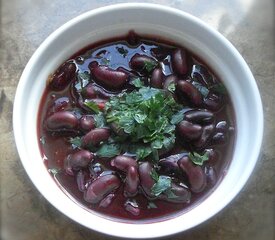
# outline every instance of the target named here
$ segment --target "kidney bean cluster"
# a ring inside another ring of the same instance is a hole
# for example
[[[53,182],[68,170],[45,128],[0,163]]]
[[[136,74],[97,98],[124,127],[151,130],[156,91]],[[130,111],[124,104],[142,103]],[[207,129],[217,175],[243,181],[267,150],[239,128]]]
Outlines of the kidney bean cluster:
[[[48,84],[41,102],[38,127],[39,135],[42,140],[40,146],[46,160],[48,168],[56,168],[60,169],[58,173],[64,179],[74,179],[74,185],[63,184],[82,203],[90,208],[103,213],[122,218],[150,218],[172,213],[188,207],[193,203],[201,199],[218,183],[228,166],[233,149],[234,137],[234,116],[231,104],[226,90],[222,84],[206,65],[184,48],[152,38],[147,39],[130,32],[127,37],[120,39],[114,39],[85,48],[61,65],[48,79]],[[104,111],[105,104],[112,97],[122,93],[137,90],[132,81],[139,78],[145,86],[164,90],[170,93],[178,104],[182,104],[182,118],[176,126],[176,140],[174,145],[169,151],[159,150],[160,161],[155,162],[148,158],[138,161],[134,155],[128,152],[122,152],[112,157],[99,157],[96,152],[102,143],[110,141],[116,136],[124,135],[114,124],[101,126],[98,122],[98,111]],[[156,182],[152,175],[152,171],[156,172],[159,177],[167,177],[171,179],[170,189],[172,197],[163,192],[157,195],[151,191]],[[209,159],[201,164],[195,164],[190,157],[195,152],[201,156],[205,155]],[[92,102],[96,109],[92,110],[87,105]],[[79,139],[77,144],[72,139]]]

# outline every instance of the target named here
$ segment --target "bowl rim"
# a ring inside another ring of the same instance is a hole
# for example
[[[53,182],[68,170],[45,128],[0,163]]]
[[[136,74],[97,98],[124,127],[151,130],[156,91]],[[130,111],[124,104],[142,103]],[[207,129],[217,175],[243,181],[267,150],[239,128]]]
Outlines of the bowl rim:
[[[68,217],[89,228],[106,234],[120,237],[135,238],[151,238],[167,236],[172,234],[192,228],[210,218],[222,209],[238,194],[245,184],[255,167],[258,157],[253,159],[246,172],[246,176],[243,177],[242,180],[227,197],[222,204],[218,206],[207,215],[203,217],[186,227],[177,228],[177,232],[173,229],[164,233],[144,232],[143,227],[149,224],[127,224],[132,229],[142,232],[135,236],[134,236],[128,232],[124,235],[120,229],[114,231],[105,227],[96,228],[92,228],[89,224],[85,223],[71,214],[62,207],[60,203],[55,202],[43,194],[43,191],[36,181],[37,176],[35,176],[30,168],[24,160],[27,156],[21,144],[23,139],[18,134],[20,128],[19,115],[21,104],[20,100],[23,95],[22,91],[34,64],[43,52],[46,47],[57,37],[63,32],[75,24],[84,20],[102,13],[110,12],[120,10],[125,10],[131,8],[136,8],[151,9],[167,13],[168,14],[175,14],[181,17],[187,18],[191,21],[203,28],[206,28],[214,37],[219,39],[234,55],[239,62],[249,78],[253,80],[251,84],[254,91],[254,96],[258,104],[256,107],[258,115],[257,143],[258,148],[252,150],[255,156],[259,156],[262,142],[264,125],[263,122],[263,112],[261,99],[256,82],[249,68],[243,58],[231,43],[223,36],[213,28],[194,16],[190,14],[174,8],[158,4],[146,3],[120,3],[94,9],[84,13],[76,17],[64,24],[48,36],[33,54],[26,66],[22,74],[18,84],[14,100],[13,117],[14,138],[21,161],[28,175],[38,190],[51,204]],[[161,227],[164,222],[158,222],[157,224]],[[121,227],[121,224],[116,225]],[[106,220],[107,223],[110,220]]]

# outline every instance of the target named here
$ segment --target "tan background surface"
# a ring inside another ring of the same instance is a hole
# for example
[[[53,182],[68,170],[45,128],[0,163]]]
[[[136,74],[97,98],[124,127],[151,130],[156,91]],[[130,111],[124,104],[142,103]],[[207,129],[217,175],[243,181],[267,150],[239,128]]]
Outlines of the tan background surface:
[[[53,31],[67,21],[79,14],[98,7],[126,1],[114,0],[20,0],[1,0],[0,71],[0,172],[1,192],[0,239],[7,240],[32,240],[43,239],[47,240],[64,239],[69,240],[78,239],[82,240],[95,239],[114,239],[82,227],[60,213],[47,202],[34,187],[23,169],[17,153],[14,141],[12,125],[12,117],[13,101],[18,81],[26,63],[42,41]],[[275,27],[274,19],[275,9],[274,0],[157,0],[144,2],[152,2],[171,6],[189,12],[203,20],[215,28],[230,40],[244,57],[253,72],[259,87],[264,105],[265,123],[265,132],[261,158],[257,165],[253,174],[242,191],[225,209],[208,221],[186,232],[164,239],[205,240],[274,240],[275,210],[275,98]]]

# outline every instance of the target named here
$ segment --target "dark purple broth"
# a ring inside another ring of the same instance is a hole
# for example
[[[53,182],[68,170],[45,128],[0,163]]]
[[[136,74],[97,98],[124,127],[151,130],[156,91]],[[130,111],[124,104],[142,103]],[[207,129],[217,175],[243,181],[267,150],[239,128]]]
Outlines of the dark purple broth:
[[[207,185],[203,192],[192,194],[190,203],[174,203],[158,200],[153,201],[158,208],[148,208],[148,204],[149,200],[140,193],[133,198],[139,203],[140,213],[138,216],[134,216],[125,210],[124,205],[126,199],[123,194],[123,187],[121,186],[115,193],[115,197],[112,203],[107,208],[99,207],[98,204],[91,204],[84,201],[82,192],[78,190],[77,184],[74,176],[70,176],[63,170],[55,175],[55,180],[81,205],[90,210],[100,213],[107,217],[113,217],[119,221],[140,220],[151,220],[156,221],[166,219],[185,212],[201,202],[215,189],[225,175],[230,163],[233,153],[235,133],[230,132],[227,137],[226,143],[209,147],[214,149],[218,152],[219,158],[213,167],[217,175],[217,180],[213,186]],[[90,73],[89,65],[92,61],[96,61],[100,64],[108,64],[109,67],[115,69],[119,67],[124,67],[127,71],[132,71],[129,66],[129,62],[132,56],[137,53],[145,54],[152,57],[150,50],[153,48],[159,49],[164,47],[164,49],[172,49],[178,46],[169,42],[153,37],[139,38],[137,46],[132,46],[127,42],[136,41],[136,38],[130,40],[128,35],[123,37],[110,39],[106,41],[101,41],[84,48],[72,56],[69,61],[73,62],[76,66],[77,70],[82,72],[86,71]],[[78,133],[61,136],[52,134],[45,129],[44,120],[53,113],[49,110],[56,100],[65,96],[69,99],[70,103],[64,105],[66,109],[78,108],[75,100],[70,91],[71,87],[71,82],[63,91],[54,91],[47,85],[40,103],[38,118],[38,134],[40,151],[44,159],[45,164],[48,169],[63,169],[64,164],[64,160],[74,149],[68,141],[68,136],[77,136]],[[216,122],[224,120],[229,124],[231,128],[235,128],[235,118],[232,104],[227,94],[225,98],[225,107],[215,113]],[[190,64],[201,64],[206,68],[211,76],[216,82],[221,83],[208,66],[188,51],[188,53],[191,57]],[[173,71],[170,66],[170,57],[166,57],[163,63],[164,75],[169,75]],[[106,160],[96,159],[107,169],[114,170]],[[125,57],[117,51],[117,47],[122,47],[128,51]],[[94,56],[101,51],[100,58]],[[177,153],[176,147],[170,152]],[[193,72],[190,67],[188,76]],[[104,90],[102,86],[95,84],[100,88]],[[117,91],[110,91],[115,94]],[[107,89],[106,93],[111,92]],[[124,88],[128,87],[127,83]],[[105,49],[108,53],[104,52]]]

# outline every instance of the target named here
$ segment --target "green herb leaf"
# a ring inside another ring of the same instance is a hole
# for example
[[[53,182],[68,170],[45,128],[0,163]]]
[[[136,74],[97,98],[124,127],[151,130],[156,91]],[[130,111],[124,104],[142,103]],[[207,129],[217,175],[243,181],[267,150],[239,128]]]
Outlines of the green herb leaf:
[[[117,144],[102,144],[96,153],[97,156],[102,157],[110,158],[115,156],[119,155],[121,150],[120,151],[120,146]]]
[[[175,83],[170,83],[168,86],[168,90],[173,93],[176,89]]]
[[[103,113],[101,112],[93,116],[94,120],[95,120],[95,124],[96,128],[101,128],[106,126],[106,121]]]
[[[174,199],[179,197],[175,194],[174,193],[171,188],[169,188],[163,193],[170,199]]]
[[[204,86],[198,82],[195,82],[194,80],[193,84],[199,91],[203,96],[203,97],[207,97],[208,93],[209,95],[209,90]]]
[[[213,85],[209,88],[210,90],[221,94],[224,95],[228,92],[227,91],[225,87],[222,83],[218,83],[218,84]]]
[[[89,81],[90,77],[90,74],[86,71],[82,72],[78,72],[77,74],[78,80],[85,81]]]
[[[126,57],[128,53],[128,50],[123,47],[116,47],[117,51],[124,57]]]
[[[152,149],[149,147],[143,146],[145,147],[141,147],[136,150],[136,154],[137,160],[143,159],[150,155],[152,153]]]
[[[180,108],[171,95],[162,89],[157,89],[143,86],[138,90],[133,91],[129,93],[124,93],[119,96],[112,97],[105,106],[106,121],[115,125],[125,133],[132,145],[130,152],[136,155],[138,159],[143,159],[149,156],[156,161],[159,161],[158,151],[163,148],[170,149],[175,142],[175,125],[171,123],[171,118]]]
[[[150,73],[151,73],[158,64],[156,61],[144,61],[144,66],[147,72]]]
[[[171,124],[176,124],[180,123],[183,119],[184,118],[184,114],[182,110],[178,112],[172,116],[171,120]]]
[[[157,205],[153,202],[148,202],[147,208],[150,209],[154,209],[158,208]]]
[[[157,182],[155,183],[151,189],[151,193],[156,196],[158,196],[162,193],[166,191],[167,189],[171,188],[171,178],[167,176],[161,175],[160,175]]]
[[[157,182],[159,178],[158,174],[154,168],[153,167],[150,173],[150,175],[155,182]]]
[[[136,88],[140,88],[144,86],[144,84],[141,80],[140,78],[135,78],[132,82],[132,83]]]
[[[106,58],[102,58],[101,60],[101,64],[104,65],[108,65],[110,62],[110,60]]]
[[[80,137],[76,137],[74,138],[70,138],[69,142],[73,145],[74,148],[80,148],[82,143],[81,138]]]
[[[87,102],[84,102],[84,105],[88,107],[90,109],[96,113],[99,113],[100,111],[98,106],[95,102],[91,101]]]
[[[201,155],[196,152],[191,153],[190,151],[189,156],[189,157],[193,163],[197,165],[202,166],[204,162],[209,160],[209,156],[207,152],[206,152],[202,155]]]

